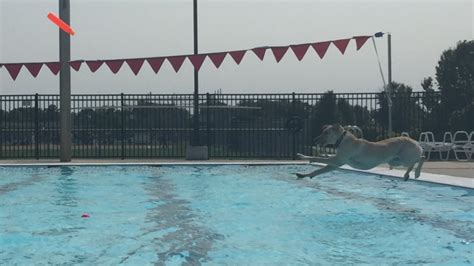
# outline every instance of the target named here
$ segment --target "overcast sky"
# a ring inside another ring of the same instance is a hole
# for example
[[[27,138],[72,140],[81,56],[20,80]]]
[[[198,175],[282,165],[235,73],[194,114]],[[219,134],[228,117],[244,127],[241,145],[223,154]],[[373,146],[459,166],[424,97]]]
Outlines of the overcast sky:
[[[283,45],[330,40],[370,34],[380,31],[391,32],[393,47],[393,79],[408,84],[420,91],[420,81],[425,77],[434,75],[436,65],[442,50],[455,46],[458,41],[474,39],[473,0],[425,1],[361,1],[357,0],[347,1],[275,1],[199,0],[199,38],[200,52],[215,52],[269,45]],[[192,0],[71,0],[71,25],[77,34],[71,38],[72,48],[72,59],[107,59],[175,55],[193,53],[192,16]],[[269,51],[263,63],[252,54],[248,54],[238,67],[229,56],[218,71],[208,59],[200,72],[200,92],[212,92],[220,88],[225,92],[265,93],[280,92],[323,92],[329,89],[339,92],[372,92],[381,90],[382,84],[373,45],[369,42],[359,51],[355,52],[355,43],[351,42],[345,55],[341,55],[334,46],[330,47],[324,59],[320,60],[312,50],[300,63],[290,50],[278,65]],[[0,63],[58,61],[58,28],[47,19],[47,13],[52,12],[58,14],[58,0],[0,0]],[[191,64],[186,62],[177,75],[167,62],[156,76],[146,63],[138,76],[134,76],[126,64],[116,76],[105,65],[93,75],[84,65],[78,73],[72,71],[72,93],[193,93],[193,73]],[[59,93],[59,79],[44,68],[35,80],[24,67],[17,80],[13,82],[4,68],[0,70],[0,94]],[[376,41],[386,70],[386,37]]]

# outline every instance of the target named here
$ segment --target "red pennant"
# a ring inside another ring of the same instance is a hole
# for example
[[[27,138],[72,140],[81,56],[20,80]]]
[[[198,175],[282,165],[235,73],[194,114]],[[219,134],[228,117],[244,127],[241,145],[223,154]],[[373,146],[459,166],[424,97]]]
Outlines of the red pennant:
[[[218,68],[219,68],[225,58],[227,54],[228,53],[224,52],[222,53],[218,53],[208,54],[209,57],[217,69]]]
[[[342,54],[344,54],[347,47],[351,39],[342,39],[338,40],[332,41],[334,44],[338,49],[341,53]]]
[[[301,44],[299,45],[292,45],[290,46],[295,55],[299,61],[301,61],[305,55],[310,45],[311,44]]]
[[[188,56],[189,61],[190,60],[194,67],[196,71],[199,71],[206,57],[206,55],[200,54],[195,54],[197,55],[192,55]]]
[[[36,78],[38,75],[43,65],[43,63],[26,63],[25,66],[31,74],[32,76]]]
[[[129,60],[125,60],[135,75],[139,75],[138,74],[144,62],[144,59],[127,59]]]
[[[325,42],[323,42],[315,43],[311,44],[313,48],[322,60],[325,55],[331,42],[329,41]]]
[[[268,47],[260,47],[256,48],[253,48],[252,50],[257,56],[261,61],[263,61],[267,48]]]
[[[13,80],[16,80],[17,77],[23,65],[24,64],[4,64],[5,68],[6,68],[10,75]]]
[[[73,61],[69,63],[72,68],[76,71],[80,71],[79,70],[82,64],[82,61]]]
[[[238,65],[239,65],[243,58],[246,52],[246,50],[238,50],[240,51],[235,51],[229,52],[229,53],[234,60],[237,64]]]
[[[168,60],[171,64],[176,73],[178,72],[181,67],[183,63],[186,58],[186,56],[174,56],[170,57],[167,57]]]
[[[61,63],[59,62],[48,62],[50,63],[45,63],[46,65],[54,75],[56,75],[60,72],[61,68]]]
[[[283,57],[289,48],[288,46],[284,47],[271,47],[271,49],[275,57],[277,63],[280,62]]]
[[[124,62],[124,60],[108,60],[104,62],[106,63],[106,64],[112,72],[112,73],[116,74],[121,68]]]
[[[371,36],[356,36],[353,38],[357,41],[356,42],[357,51],[361,49],[361,48]]]
[[[97,61],[86,61],[86,63],[88,66],[91,72],[95,73],[102,65],[104,62],[100,60],[95,60]]]
[[[158,73],[165,59],[166,58],[160,57],[156,57],[158,58],[148,58],[147,60],[149,64],[155,73],[156,74]]]

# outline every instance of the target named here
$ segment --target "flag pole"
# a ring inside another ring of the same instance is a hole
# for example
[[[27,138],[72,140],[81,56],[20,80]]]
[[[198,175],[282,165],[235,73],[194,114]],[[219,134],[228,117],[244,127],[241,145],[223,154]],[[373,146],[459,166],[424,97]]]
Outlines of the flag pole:
[[[70,67],[68,63],[70,60],[70,35],[59,28],[59,47],[60,49],[59,54],[61,66],[60,77],[60,162],[70,162],[72,155],[71,109],[71,76]],[[59,0],[59,15],[61,20],[70,25],[70,0]]]
[[[193,131],[191,143],[194,146],[200,146],[199,125],[200,121],[199,116],[199,74],[197,69],[195,67],[194,72],[194,96],[193,101],[194,99],[193,122]],[[198,27],[197,0],[193,0],[193,21],[194,43],[194,55],[198,54]]]
[[[387,33],[388,49],[388,83],[387,87],[388,107],[388,120],[389,126],[388,133],[389,137],[392,137],[392,100],[391,96],[392,92],[392,62],[391,41],[391,33]]]
[[[186,152],[186,160],[208,160],[208,146],[201,146],[200,137],[200,127],[199,104],[199,74],[197,69],[195,67],[194,72],[194,84],[193,107],[193,115],[191,141],[190,145],[188,145]],[[193,0],[193,22],[194,44],[194,55],[198,55],[198,11],[197,0]]]

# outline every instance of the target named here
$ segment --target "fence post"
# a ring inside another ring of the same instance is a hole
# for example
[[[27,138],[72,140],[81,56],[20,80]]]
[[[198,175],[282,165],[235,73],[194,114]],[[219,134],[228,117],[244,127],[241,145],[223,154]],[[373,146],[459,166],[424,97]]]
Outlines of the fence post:
[[[5,113],[5,121],[6,119],[6,113],[7,115],[6,109],[4,112],[2,108],[3,104],[3,98],[0,94],[0,159],[4,158],[3,157],[3,145],[4,141],[2,129],[3,129],[3,119]]]
[[[35,121],[34,137],[35,147],[35,156],[36,160],[39,160],[39,94],[37,93],[36,92],[35,97],[34,117]]]
[[[206,141],[208,148],[210,145],[210,107],[210,94],[208,93],[206,93],[206,129]]]
[[[292,159],[295,160],[296,160],[296,134],[297,132],[293,130],[291,130],[292,138]],[[296,104],[295,99],[296,101],[295,92],[293,92],[292,95],[292,109],[291,111],[292,115],[290,116],[294,117],[297,115],[296,112]]]
[[[121,159],[124,160],[125,156],[125,137],[124,120],[124,93],[121,93]]]

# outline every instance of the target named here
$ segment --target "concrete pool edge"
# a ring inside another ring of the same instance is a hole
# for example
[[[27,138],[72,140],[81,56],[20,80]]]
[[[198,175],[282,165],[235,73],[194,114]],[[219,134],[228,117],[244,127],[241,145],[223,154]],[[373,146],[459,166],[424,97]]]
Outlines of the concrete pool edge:
[[[273,160],[253,160],[249,161],[239,160],[232,161],[226,160],[198,161],[183,161],[179,160],[155,161],[144,161],[146,162],[141,161],[117,162],[118,161],[104,162],[71,162],[65,163],[50,161],[52,162],[32,162],[24,163],[17,161],[14,163],[0,163],[0,167],[50,167],[73,166],[157,166],[202,166],[225,165],[243,165],[254,166],[277,165],[306,165],[309,163],[305,161],[297,161],[289,160],[285,161]],[[411,175],[410,180],[426,182],[474,189],[474,179],[472,178],[445,175],[422,172],[419,179],[413,179],[413,172]],[[360,170],[352,168],[348,166],[344,166],[340,169],[347,171],[357,172],[377,175],[395,178],[402,178],[404,174],[405,170],[394,169],[390,170],[387,168],[379,167],[369,170]],[[325,166],[322,164],[313,163],[314,165],[321,166]]]

